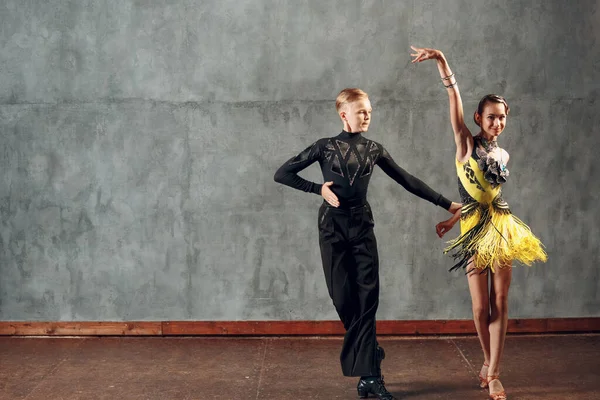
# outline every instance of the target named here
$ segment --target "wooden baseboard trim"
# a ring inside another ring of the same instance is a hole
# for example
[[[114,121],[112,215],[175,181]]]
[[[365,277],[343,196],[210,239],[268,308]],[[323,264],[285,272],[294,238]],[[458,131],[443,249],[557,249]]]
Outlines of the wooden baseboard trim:
[[[338,321],[167,321],[145,322],[96,322],[84,321],[78,322],[60,321],[40,322],[0,321],[0,335],[5,336],[180,336],[312,336],[343,335],[344,331],[342,324]],[[378,335],[440,335],[473,334],[477,333],[472,320],[383,320],[377,322]],[[515,319],[509,320],[508,333],[589,333],[600,332],[600,318],[552,318],[548,319]]]
[[[133,336],[153,336],[162,335],[162,322],[114,322],[72,321],[28,322],[8,322],[0,321],[0,335],[25,336]]]
[[[325,335],[344,335],[343,325],[338,321],[170,321],[163,323],[163,335],[246,335],[253,336],[276,335],[295,335],[302,336]],[[377,335],[424,335],[457,334],[477,334],[472,320],[382,320],[377,322]],[[509,320],[508,333],[537,333],[600,332],[600,318],[559,318],[555,319],[517,319]]]

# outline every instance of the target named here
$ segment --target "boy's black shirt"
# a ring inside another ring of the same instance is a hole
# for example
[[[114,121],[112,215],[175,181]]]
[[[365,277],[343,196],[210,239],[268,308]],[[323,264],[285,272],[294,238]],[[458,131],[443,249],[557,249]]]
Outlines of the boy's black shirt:
[[[277,170],[274,177],[275,181],[306,192],[310,192],[320,195],[322,184],[314,183],[300,177],[298,173],[315,162],[319,162],[325,182],[334,181],[330,188],[337,196],[341,205],[354,203],[366,199],[369,181],[374,169],[375,165],[379,166],[385,173],[413,194],[447,210],[451,205],[451,201],[435,191],[419,179],[413,176],[397,165],[390,155],[381,144],[363,137],[361,133],[351,133],[343,131],[338,135],[331,138],[324,138],[317,141],[296,156],[289,160]]]

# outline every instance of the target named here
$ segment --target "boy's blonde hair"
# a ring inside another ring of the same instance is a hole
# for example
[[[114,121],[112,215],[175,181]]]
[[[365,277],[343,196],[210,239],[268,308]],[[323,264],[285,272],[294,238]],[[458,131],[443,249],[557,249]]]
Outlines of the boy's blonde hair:
[[[351,103],[363,98],[368,98],[367,93],[360,89],[356,88],[346,88],[339,93],[336,99],[336,110],[339,114],[341,108],[347,103]]]

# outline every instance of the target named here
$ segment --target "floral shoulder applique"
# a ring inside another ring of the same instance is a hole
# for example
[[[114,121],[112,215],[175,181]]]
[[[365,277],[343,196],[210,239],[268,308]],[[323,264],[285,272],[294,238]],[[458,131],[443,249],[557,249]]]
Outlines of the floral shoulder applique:
[[[489,155],[486,151],[480,144],[480,140],[475,140],[475,152],[477,156],[477,162],[478,166],[483,173],[485,180],[491,184],[494,188],[505,183],[509,175],[509,171],[504,164],[501,163]]]

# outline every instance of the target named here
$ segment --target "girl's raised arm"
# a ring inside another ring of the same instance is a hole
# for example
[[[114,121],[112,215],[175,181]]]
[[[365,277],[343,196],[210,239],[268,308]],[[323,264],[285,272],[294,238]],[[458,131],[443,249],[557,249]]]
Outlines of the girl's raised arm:
[[[456,157],[458,161],[465,162],[471,155],[473,148],[473,138],[471,133],[465,124],[462,101],[456,80],[443,53],[439,50],[427,48],[410,47],[416,52],[410,56],[414,57],[411,63],[416,63],[435,58],[443,85],[446,87],[449,99],[450,114],[456,146]]]

